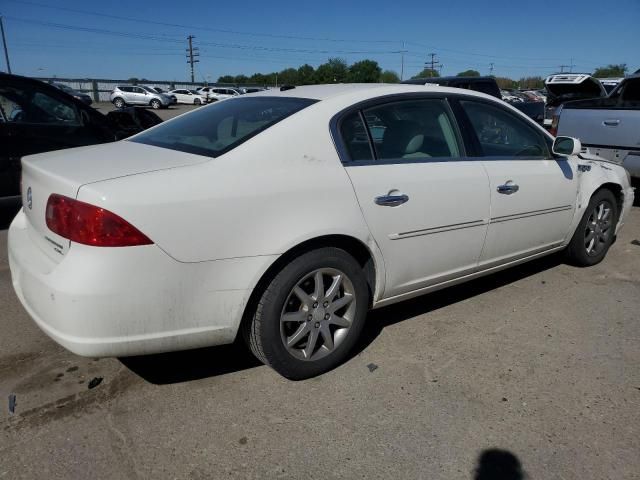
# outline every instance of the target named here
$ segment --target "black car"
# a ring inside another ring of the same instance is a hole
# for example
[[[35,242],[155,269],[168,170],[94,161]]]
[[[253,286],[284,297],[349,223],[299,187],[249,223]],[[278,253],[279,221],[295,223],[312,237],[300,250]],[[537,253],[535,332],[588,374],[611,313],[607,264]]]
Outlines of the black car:
[[[161,122],[160,118],[152,112],[142,109],[131,107],[103,115],[80,100],[53,86],[40,81],[20,76],[0,73],[0,206],[16,209],[20,206],[20,186],[21,158],[27,155],[74,147],[110,142],[125,138]]]
[[[76,90],[72,88],[67,85],[59,83],[50,83],[54,86],[67,93],[77,99],[83,102],[87,105],[92,105],[92,98],[87,94]]]
[[[500,89],[494,77],[481,77],[439,77],[417,78],[403,81],[404,84],[411,84],[424,85],[428,83],[442,86],[467,89],[477,91],[502,99]],[[513,103],[511,105],[540,124],[543,124],[545,116],[545,102],[528,101],[528,102]]]

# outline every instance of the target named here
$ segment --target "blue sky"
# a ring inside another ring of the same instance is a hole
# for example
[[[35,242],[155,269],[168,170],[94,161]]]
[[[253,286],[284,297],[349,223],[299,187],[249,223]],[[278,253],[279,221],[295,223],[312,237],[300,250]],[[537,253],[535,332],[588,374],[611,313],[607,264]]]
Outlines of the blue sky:
[[[216,80],[220,75],[263,73],[308,63],[315,67],[331,57],[342,57],[350,63],[365,58],[375,59],[385,69],[401,71],[401,50],[406,50],[404,76],[409,77],[422,69],[428,53],[435,52],[443,65],[442,74],[450,75],[469,68],[488,74],[492,62],[494,75],[515,77],[550,74],[573,62],[573,71],[592,71],[595,67],[613,63],[627,63],[632,72],[640,67],[640,0],[562,0],[529,2],[465,0],[425,1],[268,1],[182,1],[153,0],[94,2],[75,0],[0,0],[0,13],[3,17],[13,72],[25,75],[116,78],[142,77],[154,80],[187,80],[189,75],[185,55],[187,34],[195,35],[194,45],[199,47],[201,56],[196,72],[198,79]],[[5,69],[3,57],[0,66]]]

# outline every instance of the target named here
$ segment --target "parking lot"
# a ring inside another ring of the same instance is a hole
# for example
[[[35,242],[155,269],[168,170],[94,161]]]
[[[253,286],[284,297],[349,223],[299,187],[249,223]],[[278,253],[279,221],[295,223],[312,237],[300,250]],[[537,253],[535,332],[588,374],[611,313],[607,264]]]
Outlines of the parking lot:
[[[532,479],[638,478],[640,407],[640,245],[640,208],[634,207],[627,224],[603,264],[585,270],[568,266],[555,256],[371,313],[363,337],[350,361],[331,372],[308,381],[290,382],[260,364],[240,345],[130,359],[94,359],[77,357],[55,344],[38,329],[20,305],[12,289],[7,259],[6,230],[0,232],[0,388],[2,403],[0,443],[0,478],[278,478],[421,478],[425,479],[522,478],[522,470]],[[10,393],[16,394],[15,414],[9,415],[7,401]],[[183,107],[158,112],[163,115],[183,111]],[[87,386],[94,378],[103,379],[94,389]],[[505,476],[495,476],[499,467]]]

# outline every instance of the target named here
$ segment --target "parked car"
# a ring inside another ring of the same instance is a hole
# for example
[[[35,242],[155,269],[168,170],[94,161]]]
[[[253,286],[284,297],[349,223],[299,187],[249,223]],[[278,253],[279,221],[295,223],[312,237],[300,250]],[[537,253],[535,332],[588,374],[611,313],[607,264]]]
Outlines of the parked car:
[[[181,116],[122,142],[23,158],[23,209],[10,226],[8,241],[10,270],[17,296],[38,325],[57,342],[77,354],[94,357],[135,355],[231,343],[240,332],[255,355],[286,377],[300,380],[329,370],[347,358],[363,327],[368,311],[565,249],[572,262],[588,267],[603,260],[635,197],[626,171],[616,164],[579,158],[580,141],[562,136],[555,140],[536,123],[501,100],[469,90],[405,85],[349,85],[333,84],[265,92],[216,103]]]
[[[266,90],[265,88],[257,87],[242,87],[244,88],[240,88],[240,93],[245,94],[261,92]]]
[[[226,87],[224,88],[215,87],[211,87],[208,93],[210,98],[217,100],[222,100],[235,97],[241,95],[240,91],[235,89]]]
[[[172,103],[175,104],[177,103],[177,98],[176,96],[169,93],[160,87],[149,87],[151,88],[158,93],[163,94],[168,96],[172,99]]]
[[[140,86],[121,85],[123,86],[115,86],[110,96],[111,102],[118,108],[122,108],[128,105],[141,105],[150,106],[154,109],[166,108],[170,106],[173,102],[172,98],[164,94],[158,92],[149,87]]]
[[[622,80],[617,87],[608,97],[566,102],[556,112],[558,117],[557,130],[558,135],[569,135],[580,139],[587,152],[601,158],[623,165],[633,177],[640,179],[640,74],[636,74]]]
[[[206,104],[207,100],[206,96],[197,91],[193,91],[185,89],[176,89],[169,92],[177,98],[177,103],[186,104],[197,105]]]
[[[501,94],[501,98],[505,101],[509,103],[519,103],[524,102],[523,98],[517,94],[509,90],[501,90],[500,92]]]
[[[60,149],[110,142],[127,137],[162,122],[160,118],[152,112],[132,107],[103,115],[80,100],[55,86],[36,80],[20,76],[0,73],[0,156],[0,206],[17,210],[21,200],[20,191],[21,160],[23,156]]]
[[[554,123],[556,108],[565,102],[569,101],[604,97],[608,94],[600,82],[589,74],[573,73],[561,73],[551,75],[545,79],[545,86],[548,93],[545,118],[545,125],[549,126],[552,131],[556,131],[557,127]]]
[[[496,98],[502,99],[502,95],[499,87],[494,77],[434,77],[432,78],[421,78],[406,80],[401,83],[406,84],[423,85],[430,84],[473,90],[484,93],[492,96]],[[527,100],[518,91],[517,95],[523,98],[524,102],[510,102],[513,106],[537,122],[542,124],[544,120],[544,102],[535,102]]]
[[[55,83],[51,83],[53,86],[61,90],[86,104],[87,105],[91,105],[93,102],[91,97],[87,94],[76,90],[64,84],[53,82]]]

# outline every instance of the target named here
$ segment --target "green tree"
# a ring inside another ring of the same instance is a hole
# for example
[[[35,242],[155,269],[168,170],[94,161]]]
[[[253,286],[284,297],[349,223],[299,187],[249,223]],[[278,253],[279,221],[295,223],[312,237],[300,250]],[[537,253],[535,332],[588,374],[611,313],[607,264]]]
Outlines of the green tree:
[[[268,83],[268,79],[266,75],[259,73],[255,73],[250,77],[249,78],[249,82],[253,84],[260,85],[265,85]]]
[[[235,77],[230,75],[219,76],[217,83],[235,83]]]
[[[347,80],[348,82],[357,83],[374,83],[378,82],[382,71],[377,62],[372,60],[363,60],[352,64],[348,69]]]
[[[416,75],[412,77],[413,79],[420,78],[426,78],[439,77],[440,75],[438,71],[434,69],[428,68],[426,68]]]
[[[459,77],[476,77],[480,76],[480,72],[476,71],[477,70],[468,69],[457,74],[456,76]]]
[[[399,83],[400,81],[399,75],[394,71],[390,70],[384,70],[380,75],[380,82],[385,83]]]
[[[313,84],[315,76],[315,71],[313,67],[309,64],[305,64],[298,68],[297,72],[298,84],[301,85],[306,85]]]
[[[347,64],[345,60],[340,58],[329,58],[328,62],[319,66],[314,75],[314,83],[318,84],[333,83],[342,83],[346,81],[348,72]]]
[[[507,77],[495,77],[495,79],[500,89],[512,89],[517,87],[517,82]]]
[[[287,68],[278,73],[278,84],[283,85],[299,85],[298,74],[298,70],[294,68]]]
[[[597,78],[623,77],[624,77],[628,69],[627,65],[623,63],[624,64],[610,64],[607,66],[598,68],[594,71],[593,76]]]
[[[249,79],[246,75],[241,74],[236,76],[235,75],[234,83],[239,84],[244,84],[248,83]]]
[[[131,84],[136,85],[139,83],[139,79],[136,77],[130,77],[127,82]]]
[[[544,79],[539,76],[533,76],[529,77],[524,77],[519,79],[518,84],[520,88],[529,89],[539,89],[544,88]]]

